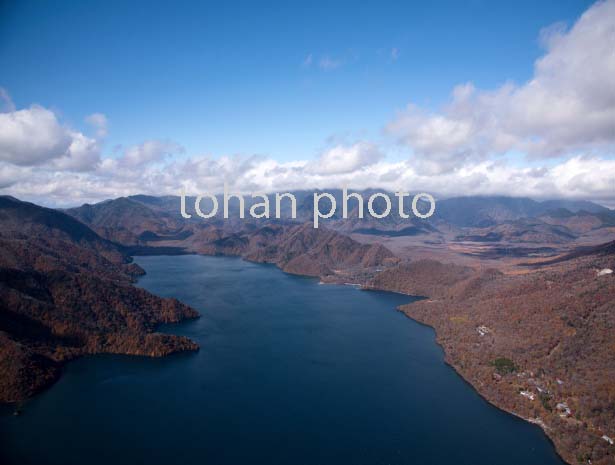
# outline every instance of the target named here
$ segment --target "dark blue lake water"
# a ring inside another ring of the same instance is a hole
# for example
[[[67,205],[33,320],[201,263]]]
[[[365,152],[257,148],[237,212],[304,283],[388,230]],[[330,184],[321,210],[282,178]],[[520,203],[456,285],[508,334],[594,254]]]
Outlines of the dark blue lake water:
[[[316,280],[288,275],[272,266],[254,264],[231,258],[192,256],[139,257],[136,261],[148,271],[138,284],[159,295],[176,297],[202,312],[202,319],[164,328],[169,332],[186,335],[201,343],[201,352],[156,359],[118,356],[87,357],[69,364],[59,382],[24,405],[22,415],[14,418],[6,408],[0,417],[0,462],[12,464],[125,464],[238,464],[375,464],[562,465],[548,440],[539,428],[490,406],[443,361],[442,351],[434,342],[434,331],[405,317],[394,309],[411,298],[389,293],[364,292],[348,286],[319,285]]]

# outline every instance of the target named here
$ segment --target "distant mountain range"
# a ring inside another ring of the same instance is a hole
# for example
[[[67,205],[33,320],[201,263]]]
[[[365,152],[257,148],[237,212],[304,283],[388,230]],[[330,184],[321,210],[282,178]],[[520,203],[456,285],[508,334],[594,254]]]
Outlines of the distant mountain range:
[[[512,220],[537,217],[559,211],[559,215],[591,214],[615,219],[615,211],[595,203],[587,201],[559,200],[536,201],[528,198],[518,198],[499,196],[473,196],[449,198],[437,201],[437,206],[432,221],[442,221],[458,227],[486,227]],[[101,202],[93,205],[89,204],[66,210],[71,214],[89,223],[101,222],[105,219],[117,222],[126,219],[123,215],[129,210],[137,213],[145,219],[154,212],[180,218],[179,196],[156,197],[143,195],[136,195]],[[313,214],[313,192],[305,191],[291,191],[297,200],[297,221],[302,222],[310,220]],[[337,188],[326,191],[335,197],[338,208],[330,224],[341,220],[342,191]],[[398,216],[397,209],[393,208],[389,217],[378,222],[388,225],[409,221]],[[348,201],[349,207],[348,220],[358,220],[357,200],[352,199]],[[231,197],[229,219],[237,218],[239,205],[237,199]],[[365,199],[363,211],[365,217],[369,217],[366,204],[373,190],[356,191]],[[285,200],[282,204],[282,219],[290,220],[290,210]],[[384,211],[384,200],[378,199],[374,204],[374,209],[378,212]],[[404,198],[404,212],[411,212],[411,198]],[[196,216],[192,207],[195,197],[188,197],[186,202],[190,212]],[[244,196],[246,210],[255,203],[249,196]],[[207,198],[202,200],[205,210],[211,208]],[[327,199],[322,199],[322,209],[326,210],[329,206]],[[275,206],[275,196],[269,195],[270,204]],[[222,209],[220,208],[215,218],[222,219]],[[222,195],[217,196],[219,206],[223,203]],[[104,216],[112,212],[115,219]],[[397,201],[393,193],[387,193],[393,199]],[[149,211],[142,210],[140,206],[147,207]],[[196,221],[204,221],[197,217]]]
[[[425,220],[414,217],[407,219],[401,218],[394,207],[388,217],[381,219],[372,218],[365,210],[363,219],[359,218],[356,200],[351,200],[347,219],[341,218],[342,193],[338,190],[331,190],[338,203],[337,215],[320,221],[326,227],[342,233],[389,237],[419,236],[432,237],[437,241],[453,240],[483,243],[499,243],[560,244],[569,243],[603,228],[615,227],[615,211],[591,202],[584,201],[554,200],[540,202],[525,198],[493,197],[459,197],[438,201],[433,217]],[[237,199],[231,199],[229,219],[223,220],[221,209],[213,219],[205,220],[195,215],[188,220],[181,217],[179,197],[131,196],[65,210],[67,213],[91,227],[103,237],[125,245],[158,246],[162,245],[182,247],[195,240],[202,242],[205,229],[209,236],[214,228],[219,235],[248,233],[266,224],[290,225],[313,221],[313,198],[311,192],[296,191],[297,205],[297,219],[291,220],[289,207],[284,210],[281,219],[256,220],[248,216],[243,220],[239,219]],[[383,211],[384,203],[376,201],[374,206],[375,211]],[[405,211],[410,212],[410,199],[406,197]],[[188,198],[188,210],[192,212],[193,198]],[[363,198],[367,199],[372,191],[362,191]],[[251,204],[250,199],[246,197],[246,211]],[[596,242],[609,231],[597,235]]]
[[[566,210],[573,214],[584,212],[592,214],[614,214],[612,210],[592,202],[585,201],[553,200],[540,202],[526,198],[499,197],[462,197],[447,199],[438,202],[437,215],[442,220],[459,227],[489,227],[507,221],[516,220],[522,218],[534,218],[542,216],[556,210]]]

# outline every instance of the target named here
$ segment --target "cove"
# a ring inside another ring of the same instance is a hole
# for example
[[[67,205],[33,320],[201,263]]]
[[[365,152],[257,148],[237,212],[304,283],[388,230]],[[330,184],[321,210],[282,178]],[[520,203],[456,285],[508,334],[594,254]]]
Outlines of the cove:
[[[161,330],[191,337],[201,345],[201,351],[156,359],[121,356],[98,356],[83,358],[67,365],[59,382],[23,405],[23,415],[14,418],[6,408],[0,416],[0,463],[25,465],[30,464],[238,464],[375,464],[563,465],[542,430],[488,404],[444,362],[441,348],[435,343],[433,330],[417,323],[394,309],[413,298],[391,293],[361,291],[349,286],[319,285],[317,280],[285,274],[273,266],[250,263],[236,258],[193,256],[137,256],[136,261],[148,272],[138,284],[158,295],[178,298],[203,314],[199,320],[166,327]]]

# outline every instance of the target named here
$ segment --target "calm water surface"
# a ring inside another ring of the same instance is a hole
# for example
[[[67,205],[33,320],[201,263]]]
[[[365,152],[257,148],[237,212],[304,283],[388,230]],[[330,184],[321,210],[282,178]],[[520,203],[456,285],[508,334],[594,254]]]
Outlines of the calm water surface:
[[[272,266],[253,264],[232,258],[192,256],[140,257],[136,260],[148,273],[138,284],[159,295],[177,297],[202,312],[201,320],[165,327],[165,331],[190,336],[202,346],[200,352],[157,359],[116,356],[87,357],[69,364],[58,384],[23,405],[23,415],[14,418],[6,408],[0,416],[0,463],[26,464],[238,464],[398,464],[539,465],[562,464],[541,430],[487,404],[443,362],[442,350],[434,343],[434,332],[394,310],[410,298],[389,293],[363,292],[348,286],[319,285],[316,280],[288,275]]]

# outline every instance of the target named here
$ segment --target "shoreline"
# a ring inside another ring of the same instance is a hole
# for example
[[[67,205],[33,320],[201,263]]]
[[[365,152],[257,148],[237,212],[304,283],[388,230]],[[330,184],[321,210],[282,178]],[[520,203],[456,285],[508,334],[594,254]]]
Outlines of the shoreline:
[[[444,363],[452,369],[458,377],[474,391],[482,399],[490,405],[505,413],[513,416],[525,422],[535,425],[540,428],[551,444],[557,456],[565,463],[572,465],[573,462],[568,462],[558,450],[555,443],[548,433],[549,428],[539,419],[527,418],[511,410],[507,409],[491,400],[482,392],[480,388],[473,384],[468,377],[464,376],[460,369],[449,360],[448,355],[444,347],[438,339],[438,334],[437,329],[433,326],[409,315],[400,306],[395,309],[411,320],[419,324],[432,329],[434,332],[434,343],[440,347],[444,355],[443,359]]]

